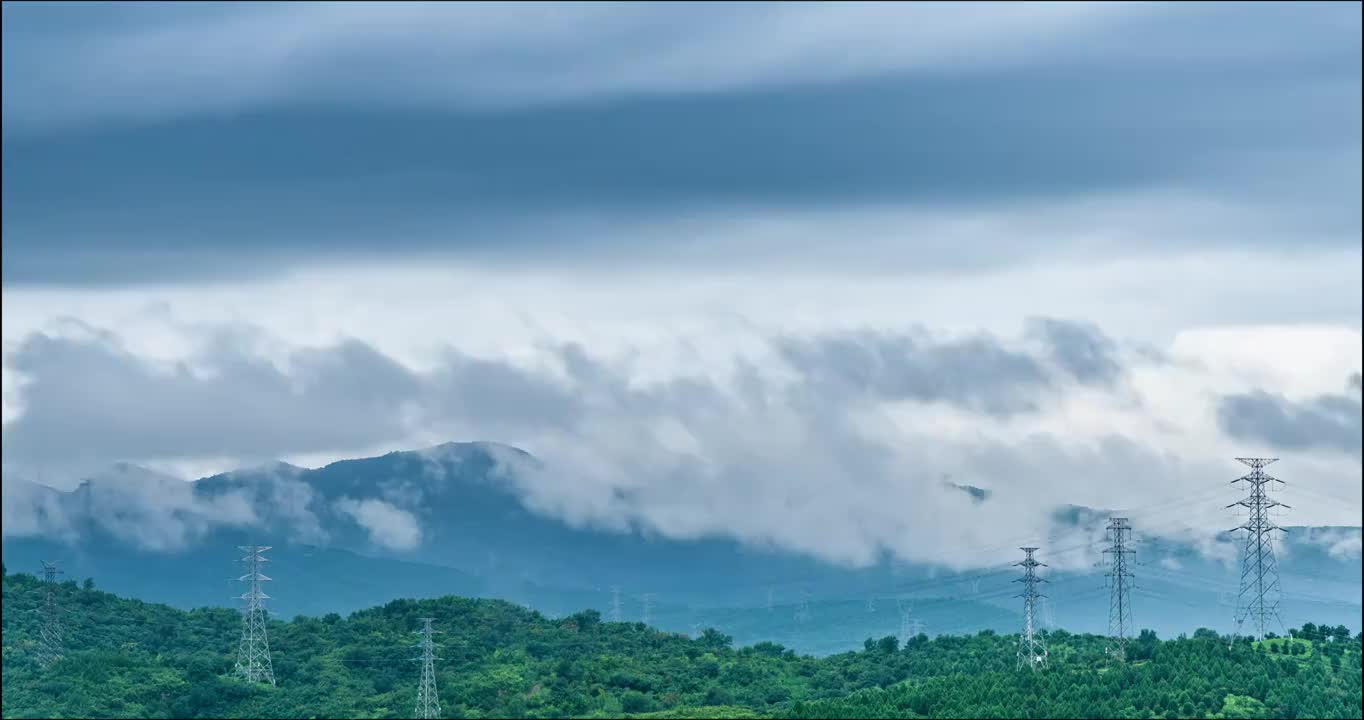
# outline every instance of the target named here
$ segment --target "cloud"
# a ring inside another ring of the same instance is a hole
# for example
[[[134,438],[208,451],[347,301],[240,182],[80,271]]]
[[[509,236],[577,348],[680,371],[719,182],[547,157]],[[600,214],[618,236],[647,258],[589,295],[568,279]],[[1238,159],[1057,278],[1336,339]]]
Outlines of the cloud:
[[[60,494],[50,488],[13,477],[4,478],[5,536],[45,535],[71,539],[87,528],[98,528],[118,539],[146,549],[164,551],[182,549],[216,527],[245,527],[257,522],[251,494],[237,491],[208,496],[196,493],[193,484],[128,463],[118,463],[88,477],[69,495]]]
[[[5,122],[58,122],[76,117],[142,118],[232,110],[298,101],[365,102],[438,106],[506,106],[625,94],[713,92],[760,85],[818,82],[910,69],[1001,63],[1049,52],[1058,39],[1142,10],[1094,3],[1023,7],[1007,4],[953,9],[865,4],[791,6],[737,4],[705,7],[572,4],[550,7],[514,3],[457,5],[348,3],[310,6],[231,6],[158,13],[106,9],[85,23],[71,23],[58,10],[5,8]],[[51,86],[63,89],[41,106],[34,94]]]
[[[926,333],[774,338],[776,364],[758,366],[739,358],[719,379],[687,374],[640,383],[630,365],[608,362],[577,345],[549,346],[541,367],[474,358],[447,349],[430,370],[410,370],[356,340],[288,351],[277,364],[222,346],[223,333],[209,332],[202,350],[167,371],[120,348],[117,337],[96,331],[77,338],[35,334],[17,345],[10,361],[26,378],[22,414],[4,427],[7,465],[32,467],[60,461],[73,443],[92,461],[102,456],[148,458],[299,453],[338,442],[366,447],[430,437],[497,438],[530,450],[541,462],[510,454],[522,471],[509,476],[529,507],[569,522],[687,538],[723,536],[796,550],[844,563],[867,563],[882,551],[922,558],[907,540],[942,528],[939,511],[974,504],[968,495],[926,479],[904,482],[901,469],[913,462],[977,483],[1004,470],[1022,478],[1020,453],[1033,453],[1064,465],[1145,451],[1111,439],[1093,451],[1062,447],[1038,437],[1019,447],[982,439],[931,437],[917,431],[903,438],[878,408],[894,405],[925,413],[938,403],[1002,420],[1043,408],[1033,393],[1055,392],[1041,356],[1005,349],[1002,341],[980,335],[945,340]],[[421,489],[390,483],[383,498],[346,498],[333,506],[367,529],[376,544],[410,549],[421,537],[406,508],[421,501]],[[229,474],[228,486],[317,523],[314,498],[292,492],[286,465],[264,490]],[[1017,520],[959,538],[970,548],[1005,529],[1046,534],[1045,524]],[[885,502],[885,495],[902,496],[917,487],[922,505]],[[1005,505],[1017,508],[1024,497],[1001,487]],[[153,522],[145,498],[130,501]],[[973,562],[965,550],[953,562]],[[1053,495],[1026,500],[1041,506]]]
[[[1116,344],[1092,324],[1066,321],[1050,318],[1034,318],[1029,323],[1030,334],[1043,340],[1049,348],[1052,360],[1080,383],[1111,385],[1119,376],[1121,368],[1116,358]]]
[[[227,455],[247,459],[270,459],[282,453],[350,447],[402,436],[402,406],[416,399],[421,387],[408,371],[361,342],[343,343],[322,351],[302,348],[290,356],[288,373],[229,342],[213,342],[201,352],[194,367],[184,362],[165,365],[134,356],[109,337],[83,339],[35,334],[6,355],[6,365],[24,376],[22,416],[4,427],[7,461],[114,459],[128,456],[168,458]]]
[[[1324,547],[1332,558],[1347,560],[1358,560],[1361,556],[1361,530],[1357,528],[1304,528],[1301,535],[1295,533],[1297,541]]]
[[[1253,246],[1289,253],[1358,247],[1359,37],[1334,25],[1341,13],[1359,20],[1357,7],[1187,9],[1066,3],[1053,6],[765,5],[734,9],[597,6],[542,8],[310,5],[139,14],[127,21],[94,20],[72,40],[57,29],[23,29],[44,11],[5,9],[4,283],[169,283],[277,273],[316,263],[362,263],[379,255],[543,266],[855,267],[876,272],[960,272],[1078,254],[1096,258]],[[619,72],[639,73],[638,88],[605,99],[472,110],[452,101],[468,79],[514,93],[534,84],[575,96],[574,81],[610,86]],[[1023,63],[1058,28],[1086,39],[1059,57]],[[833,83],[807,81],[862,50],[882,58]],[[692,80],[771,66],[750,82]],[[123,126],[111,120],[144,114],[177,121]],[[204,103],[228,103],[227,117],[205,117]],[[677,55],[660,70],[647,67],[654,52]],[[603,58],[583,67],[558,55],[565,53]],[[52,114],[94,126],[72,133]],[[122,48],[94,62],[86,54],[110,45]],[[670,39],[646,43],[639,23]],[[26,114],[42,134],[16,132]],[[388,92],[416,96],[408,102],[382,102]],[[435,78],[431,89],[406,85],[411,78]],[[522,82],[497,78],[511,66]],[[350,68],[330,56],[358,57]],[[411,62],[384,63],[390,52]],[[841,251],[855,237],[859,252]]]
[[[355,500],[348,497],[343,497],[335,502],[336,509],[352,518],[367,531],[372,542],[382,547],[393,550],[409,550],[418,546],[422,535],[419,523],[415,515],[399,508],[388,502],[376,499]]]
[[[839,395],[863,394],[880,401],[913,400],[925,402],[942,401],[993,415],[1008,415],[1037,410],[1037,393],[1051,382],[1040,362],[1025,354],[1006,350],[991,338],[977,337],[937,344],[906,336],[889,336],[872,333],[849,335],[807,340],[785,339],[778,342],[782,355],[821,392]]]
[[[1263,443],[1275,448],[1298,450],[1318,448],[1332,449],[1359,455],[1361,450],[1361,410],[1357,380],[1358,374],[1350,379],[1353,395],[1337,394],[1324,394],[1299,402],[1261,390],[1221,397],[1218,408],[1219,424],[1228,435],[1241,440]]]
[[[249,351],[232,328],[210,332],[195,355],[165,364],[134,355],[112,334],[101,331],[81,336],[33,333],[6,354],[6,365],[24,378],[21,414],[3,427],[7,462],[111,461],[125,457],[165,459],[226,456],[256,460],[388,443],[408,438],[415,429],[434,423],[452,424],[493,438],[544,429],[565,432],[599,412],[653,415],[720,410],[731,400],[719,387],[693,380],[677,380],[643,392],[630,387],[619,369],[605,365],[573,343],[550,349],[551,365],[534,369],[445,349],[431,371],[416,372],[361,341],[350,339],[325,347],[291,349],[275,363]],[[1040,397],[1054,382],[1039,359],[986,336],[939,340],[921,332],[916,336],[868,333],[771,340],[797,377],[806,403],[827,402],[839,408],[862,402],[944,402],[969,410],[1002,416],[1037,411]],[[756,393],[775,392],[752,369],[747,377]]]
[[[377,412],[385,388],[404,409],[376,426],[392,436],[370,435],[359,447],[411,448],[450,438],[499,440],[532,453],[494,448],[508,482],[529,509],[571,524],[683,539],[729,537],[751,546],[783,548],[841,564],[862,565],[884,557],[962,567],[989,566],[1003,549],[1034,542],[1056,549],[1053,566],[1083,568],[1101,545],[1101,522],[1068,522],[1051,511],[1064,504],[1122,508],[1146,534],[1200,541],[1220,553],[1196,507],[1225,505],[1219,498],[1173,514],[1164,498],[1207,484],[1206,497],[1225,492],[1226,463],[1215,462],[1187,404],[1129,403],[1127,381],[1141,377],[1125,364],[1124,346],[1086,323],[1038,319],[1018,338],[925,331],[765,335],[766,355],[735,355],[705,371],[656,372],[648,355],[604,356],[583,345],[546,343],[516,362],[441,349],[427,368],[410,368],[353,339],[311,348],[289,347],[272,362],[247,352],[218,367],[220,332],[203,332],[203,347],[181,360],[184,372],[161,373],[111,335],[97,330],[74,338],[38,335],[14,346],[19,354],[61,339],[62,353],[27,355],[24,410],[4,428],[7,467],[55,462],[66,444],[137,459],[180,450],[163,443],[163,422],[194,423],[194,432],[220,439],[212,453],[276,451],[289,456],[322,443],[308,430],[347,413]],[[418,483],[382,479],[377,498],[351,494],[326,504],[290,485],[295,468],[229,475],[226,488],[249,494],[260,517],[261,503],[291,509],[303,527],[334,511],[350,517],[380,546],[410,550],[424,536],[415,516],[445,465],[434,461]],[[179,413],[184,397],[271,399],[250,406],[272,430],[269,444],[235,429],[237,412]],[[85,373],[72,387],[86,407],[70,425],[29,419],[58,418],[77,401],[53,394],[61,372]],[[1140,434],[1141,423],[1162,412],[1184,419],[1172,439]],[[1305,457],[1294,466],[1317,483],[1357,469],[1313,465]],[[128,402],[100,382],[128,385],[136,377],[139,405],[96,407],[92,404]],[[941,481],[943,475],[990,492],[985,503]],[[194,525],[143,543],[163,545],[193,539]],[[1144,365],[1141,373],[1189,372],[1181,362]],[[1086,338],[1070,362],[1055,359],[1072,348],[1073,332]],[[162,511],[141,509],[128,515],[152,524]],[[159,498],[136,498],[131,507],[155,507]],[[195,512],[195,523],[212,523],[212,512]],[[313,406],[320,387],[333,402]],[[136,371],[102,372],[101,363]]]

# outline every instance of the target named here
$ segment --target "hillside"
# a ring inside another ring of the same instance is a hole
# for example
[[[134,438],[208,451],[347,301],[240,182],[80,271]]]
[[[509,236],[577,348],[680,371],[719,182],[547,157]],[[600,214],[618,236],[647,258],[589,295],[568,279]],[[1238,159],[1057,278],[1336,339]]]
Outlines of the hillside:
[[[518,449],[488,443],[450,443],[426,449],[336,462],[314,470],[274,463],[183,483],[125,464],[96,475],[71,493],[25,485],[44,533],[6,527],[3,559],[12,570],[36,571],[40,560],[58,560],[71,578],[95,576],[111,591],[179,607],[226,606],[239,594],[236,546],[252,540],[271,545],[273,610],[283,618],[360,610],[396,597],[428,598],[449,595],[508,599],[556,617],[590,607],[609,615],[612,586],[621,586],[623,619],[643,619],[642,595],[654,594],[651,621],[667,631],[689,632],[698,625],[715,627],[742,644],[774,639],[801,652],[823,655],[856,649],[861,638],[897,632],[901,621],[897,603],[907,600],[928,634],[1013,630],[1019,623],[1012,556],[1003,555],[999,565],[956,573],[940,566],[884,561],[868,568],[845,568],[769,548],[757,549],[723,538],[672,540],[641,532],[575,527],[527,508],[516,489],[515,474],[539,462]],[[1138,549],[1136,619],[1167,636],[1198,625],[1229,633],[1238,577],[1236,564],[1210,559],[1194,547],[1153,540]],[[1353,537],[1357,549],[1359,528],[1293,528],[1285,538],[1283,619],[1287,626],[1307,622],[1354,623],[1360,615],[1358,556],[1332,547],[1332,539]],[[1103,632],[1108,612],[1098,569],[1082,573],[1053,572],[1047,619],[1077,631]],[[396,548],[345,511],[347,502],[388,502],[396,518],[407,512],[420,533],[415,544]],[[1059,520],[1086,533],[1106,520],[1105,512],[1069,505],[1056,511]],[[985,489],[959,486],[981,509],[996,501]],[[245,506],[255,524],[226,522]],[[807,597],[809,613],[797,623],[798,609]]]
[[[1104,638],[1057,631],[1049,635],[1050,668],[1039,674],[1014,670],[1015,637],[987,632],[967,636],[915,637],[902,649],[895,637],[866,641],[862,650],[818,658],[798,655],[772,642],[736,649],[727,636],[710,630],[695,640],[635,623],[603,623],[593,610],[553,620],[507,602],[449,597],[422,601],[398,600],[342,618],[338,615],[271,622],[270,636],[278,687],[250,686],[230,677],[239,619],[227,609],[180,610],[123,598],[69,581],[57,587],[66,631],[67,656],[47,671],[39,670],[33,656],[44,589],[30,574],[14,574],[3,578],[3,717],[395,717],[411,713],[417,675],[413,632],[421,616],[433,616],[442,634],[437,681],[446,717],[638,716],[643,717],[964,717],[993,716],[1078,717],[1360,717],[1360,638],[1343,629],[1302,628],[1295,655],[1283,654],[1283,642],[1234,646],[1209,631],[1162,642],[1149,633],[1133,644],[1128,665],[1113,665],[1103,654]]]

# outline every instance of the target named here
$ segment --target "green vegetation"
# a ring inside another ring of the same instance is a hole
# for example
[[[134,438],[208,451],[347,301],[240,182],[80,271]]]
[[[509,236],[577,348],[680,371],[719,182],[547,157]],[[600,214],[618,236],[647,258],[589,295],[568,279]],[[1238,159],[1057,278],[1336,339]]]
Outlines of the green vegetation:
[[[865,641],[863,650],[819,659],[800,656],[772,642],[734,650],[728,637],[711,629],[695,640],[632,623],[603,623],[595,610],[553,620],[506,602],[449,597],[425,601],[399,600],[343,618],[337,615],[271,622],[270,636],[278,687],[249,686],[231,676],[239,619],[231,609],[180,610],[121,598],[70,581],[58,586],[67,638],[67,656],[46,672],[33,662],[44,590],[36,578],[21,573],[3,578],[3,717],[404,717],[412,712],[418,669],[413,646],[419,616],[434,616],[442,634],[438,678],[442,706],[449,717],[647,717],[658,718],[765,717],[1361,717],[1360,638],[1341,628],[1304,627],[1292,641],[1240,642],[1233,647],[1210,630],[1164,642],[1148,631],[1129,645],[1130,663],[1114,665],[1104,657],[1104,638],[1057,631],[1049,635],[1050,668],[1038,673],[1015,670],[1013,637],[985,631],[973,636],[914,637],[902,649],[895,638]],[[1312,652],[1294,655],[1273,649],[1306,645]]]

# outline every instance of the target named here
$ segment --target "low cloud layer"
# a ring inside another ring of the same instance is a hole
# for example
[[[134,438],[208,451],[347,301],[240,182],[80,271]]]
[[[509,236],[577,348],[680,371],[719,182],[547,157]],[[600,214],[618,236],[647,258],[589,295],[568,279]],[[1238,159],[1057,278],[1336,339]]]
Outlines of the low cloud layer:
[[[335,503],[337,510],[349,516],[368,532],[371,542],[380,547],[391,550],[410,550],[418,546],[421,540],[422,534],[419,522],[413,514],[382,500],[373,499],[355,500],[346,496]]]
[[[1041,540],[1070,554],[1052,559],[1058,567],[1084,567],[1099,545],[1095,528],[1062,521],[1052,510],[1068,503],[1127,509],[1147,534],[1187,536],[1197,523],[1152,507],[1201,484],[1212,508],[1228,465],[1124,434],[1119,423],[1082,424],[1065,433],[1050,429],[1077,403],[1100,402],[1106,413],[1145,412],[1128,400],[1130,375],[1164,368],[1086,323],[1038,318],[1015,339],[984,334],[950,335],[921,330],[768,337],[768,362],[736,357],[727,372],[641,381],[631,362],[600,357],[575,344],[549,346],[531,363],[475,358],[448,348],[431,368],[413,370],[358,341],[291,351],[273,362],[244,351],[228,352],[213,332],[202,350],[179,363],[162,364],[127,352],[111,334],[33,335],[14,347],[7,360],[23,378],[23,411],[3,427],[7,469],[25,472],[62,463],[75,445],[87,460],[289,456],[316,451],[355,455],[354,447],[417,447],[452,438],[499,440],[530,451],[538,461],[507,451],[505,475],[529,509],[571,524],[683,539],[726,537],[857,566],[889,557],[967,567],[990,563],[999,549]],[[381,497],[344,496],[325,509],[291,488],[289,467],[279,466],[268,503],[295,510],[295,535],[324,540],[317,514],[348,517],[376,546],[404,552],[421,544],[424,487],[376,477]],[[153,548],[189,541],[214,517],[249,525],[252,507],[204,508],[186,492],[165,492],[150,484],[157,502],[136,501],[181,523],[137,541]],[[6,485],[6,503],[40,509],[44,500],[24,484]],[[946,476],[990,492],[984,503],[941,480]]]
[[[1264,444],[1271,448],[1296,451],[1316,449],[1335,450],[1359,455],[1361,451],[1361,403],[1359,391],[1359,374],[1350,376],[1348,394],[1324,394],[1300,401],[1293,401],[1281,395],[1261,390],[1222,397],[1218,407],[1219,423],[1226,433],[1239,439]]]
[[[277,364],[250,351],[239,330],[216,331],[196,356],[165,364],[131,354],[111,333],[95,331],[73,336],[34,333],[6,353],[5,366],[22,378],[21,415],[3,427],[7,461],[26,464],[57,463],[75,458],[104,463],[122,459],[224,457],[264,460],[293,455],[373,446],[404,440],[421,427],[463,425],[490,439],[540,430],[566,431],[604,413],[646,419],[721,411],[735,400],[726,388],[708,381],[683,379],[645,391],[635,390],[622,372],[572,344],[550,349],[550,366],[537,369],[472,357],[448,348],[434,370],[414,372],[365,343],[350,339],[328,347],[294,349]],[[1093,372],[1062,358],[1082,347],[1086,362],[1117,368],[1116,346],[1094,327],[1050,319],[1039,321],[1053,330],[1034,348],[979,333],[962,339],[937,339],[922,331],[912,334],[874,333],[772,339],[772,344],[787,364],[769,371],[791,373],[805,412],[824,402],[834,411],[860,403],[912,402],[944,405],[1002,417],[1036,411],[1067,382],[1093,382]],[[778,392],[779,386],[753,368],[740,368],[733,388],[742,400]]]

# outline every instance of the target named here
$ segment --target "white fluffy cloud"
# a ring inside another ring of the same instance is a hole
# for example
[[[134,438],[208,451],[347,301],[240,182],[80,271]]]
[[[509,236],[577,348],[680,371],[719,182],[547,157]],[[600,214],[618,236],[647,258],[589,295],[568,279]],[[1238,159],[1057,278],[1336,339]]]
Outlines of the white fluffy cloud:
[[[348,497],[339,499],[335,504],[337,510],[351,517],[358,524],[367,531],[372,542],[381,547],[393,550],[409,550],[418,546],[421,540],[421,530],[419,522],[413,514],[401,509],[386,501],[375,499],[356,500]]]

